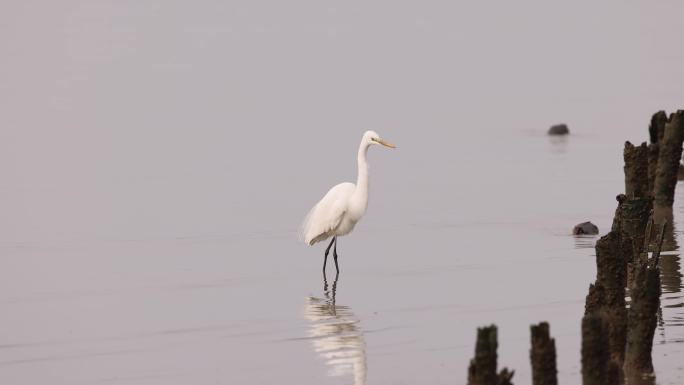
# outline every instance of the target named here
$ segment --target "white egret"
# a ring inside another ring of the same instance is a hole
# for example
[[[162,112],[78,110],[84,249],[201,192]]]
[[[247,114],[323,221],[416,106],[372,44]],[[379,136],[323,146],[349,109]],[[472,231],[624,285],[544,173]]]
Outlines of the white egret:
[[[311,246],[332,236],[332,240],[326,249],[323,268],[324,273],[330,248],[334,245],[333,254],[337,273],[339,273],[336,248],[337,244],[337,237],[345,235],[351,232],[356,224],[366,212],[368,201],[368,164],[366,158],[368,148],[372,145],[379,144],[391,148],[395,148],[395,146],[385,141],[374,131],[365,131],[359,146],[357,159],[358,163],[358,173],[356,185],[348,182],[339,184],[331,188],[326,194],[309,212],[304,221],[302,228],[302,235],[305,243]]]

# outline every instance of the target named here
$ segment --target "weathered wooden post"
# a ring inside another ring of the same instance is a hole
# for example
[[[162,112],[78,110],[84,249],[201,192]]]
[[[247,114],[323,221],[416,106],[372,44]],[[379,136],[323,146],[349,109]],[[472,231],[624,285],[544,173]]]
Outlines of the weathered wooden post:
[[[507,367],[497,374],[497,350],[498,346],[497,335],[497,328],[494,324],[488,327],[478,328],[475,352],[475,356],[471,361],[468,370],[468,385],[512,385],[511,380],[515,371],[508,371]]]
[[[649,176],[648,149],[645,142],[636,147],[628,141],[625,143],[624,154],[625,194],[617,197],[619,204],[614,221],[619,224],[613,230],[620,230],[623,255],[629,264],[643,249],[646,226],[652,210],[652,201],[649,187]]]
[[[649,127],[649,132],[650,142],[648,146],[648,173],[649,179],[648,183],[650,196],[654,196],[654,184],[656,176],[658,163],[660,143],[664,133],[665,124],[667,121],[667,116],[665,111],[659,111],[653,115]]]
[[[682,146],[684,142],[684,110],[679,110],[675,113],[671,114],[664,126],[664,132],[659,144],[658,164],[654,182],[654,191],[655,205],[658,207],[672,207],[674,199],[674,194],[682,151]]]
[[[619,233],[612,230],[596,242],[597,278],[595,284],[590,286],[585,305],[585,315],[596,315],[601,317],[605,320],[608,333],[608,350],[610,359],[619,367],[623,365],[626,339],[627,317],[625,298],[626,276],[626,261],[622,254]]]
[[[609,329],[607,323],[600,314],[592,313],[584,316],[582,320],[582,335],[581,356],[583,385],[614,385],[619,384],[619,367],[610,358],[610,353],[608,348],[609,342]]]
[[[665,225],[663,225],[651,260],[640,259],[636,263],[633,284],[630,291],[631,301],[628,317],[628,329],[624,369],[625,377],[638,379],[645,375],[652,375],[653,369],[651,353],[654,334],[657,323],[657,313],[659,309],[659,299],[661,294],[659,260],[665,234]]]
[[[557,377],[556,356],[555,340],[550,337],[549,326],[548,322],[542,322],[537,325],[531,325],[531,342],[530,357],[532,369],[532,381],[533,385],[558,385]]]
[[[646,227],[652,211],[652,199],[648,197],[635,197],[627,198],[622,195],[617,198],[621,200],[616,215],[619,215],[619,228],[614,230],[619,231],[620,235],[621,248],[623,258],[629,263],[643,251],[644,241]]]
[[[625,194],[628,198],[635,197],[647,197],[650,192],[648,189],[649,168],[648,157],[648,149],[645,141],[639,146],[635,146],[628,141],[625,144],[623,155],[624,159],[625,189]]]
[[[651,144],[656,144],[660,142],[664,135],[665,125],[668,119],[665,110],[660,110],[652,115],[651,122],[649,126],[649,140]]]

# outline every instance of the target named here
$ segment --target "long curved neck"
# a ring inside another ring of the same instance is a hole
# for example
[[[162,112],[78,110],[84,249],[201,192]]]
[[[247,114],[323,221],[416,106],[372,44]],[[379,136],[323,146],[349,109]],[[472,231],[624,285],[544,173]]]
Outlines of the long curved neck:
[[[364,141],[362,141],[359,147],[358,152],[357,160],[358,164],[358,172],[356,188],[355,194],[366,199],[367,201],[368,193],[368,164],[366,159],[366,155],[370,144]]]

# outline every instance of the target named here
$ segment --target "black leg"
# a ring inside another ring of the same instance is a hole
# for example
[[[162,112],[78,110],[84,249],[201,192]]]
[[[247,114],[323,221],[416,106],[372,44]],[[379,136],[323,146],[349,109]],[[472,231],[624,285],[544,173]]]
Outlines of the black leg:
[[[335,279],[332,285],[332,291],[331,289],[332,294],[331,305],[332,303],[333,308],[335,308],[336,294],[336,288],[338,280],[338,275],[336,275]]]
[[[336,236],[335,239],[335,243],[333,251],[333,255],[336,268],[337,274],[339,274],[338,260],[338,256],[336,250],[337,243],[336,240]]]
[[[339,277],[339,272],[338,272],[335,277],[334,282],[333,280],[332,286],[329,286],[326,275],[324,274],[323,278],[324,280],[324,284],[323,291],[326,298],[330,299],[330,295],[332,292],[332,299],[333,305],[335,300],[336,288]]]
[[[325,251],[324,261],[323,268],[323,273],[325,276],[325,270],[327,262],[327,259],[330,249],[335,241],[337,237],[333,237],[333,238],[328,246]]]

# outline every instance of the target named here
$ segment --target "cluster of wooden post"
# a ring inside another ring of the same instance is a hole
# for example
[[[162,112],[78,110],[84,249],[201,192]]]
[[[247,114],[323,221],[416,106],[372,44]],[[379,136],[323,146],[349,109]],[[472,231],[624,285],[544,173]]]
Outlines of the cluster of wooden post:
[[[650,144],[635,145],[625,142],[624,155],[625,193],[617,196],[618,205],[610,232],[596,242],[597,279],[589,288],[582,325],[582,376],[584,385],[620,385],[626,382],[638,383],[645,378],[655,379],[651,353],[661,292],[659,259],[667,229],[672,232],[672,207],[684,140],[684,110],[679,110],[668,117],[664,111],[654,114],[649,129]],[[475,356],[471,361],[468,372],[468,385],[510,385],[514,372],[505,368],[497,374],[497,328],[493,325],[478,329]],[[557,385],[555,342],[550,338],[548,322],[531,326],[531,353],[533,385]],[[630,298],[629,310],[625,299],[628,291]]]
[[[659,259],[666,228],[672,226],[672,206],[684,139],[684,111],[680,110],[669,117],[662,110],[653,116],[649,130],[650,144],[643,143],[637,147],[626,141],[624,151],[625,194],[617,196],[618,203],[611,231],[596,242],[597,277],[595,283],[590,286],[585,305],[585,315],[582,321],[582,375],[584,384],[618,384],[653,376],[651,352],[660,295],[660,280]],[[625,298],[628,290],[631,304],[627,310]]]
[[[496,325],[492,325],[487,327],[479,328],[477,332],[477,338],[475,352],[475,357],[471,360],[468,370],[468,385],[512,385],[512,378],[515,372],[504,368],[497,373],[497,351],[498,345]],[[555,340],[550,337],[549,323],[544,322],[531,326],[531,342],[530,357],[532,369],[532,379],[533,385],[557,385],[556,353]]]

